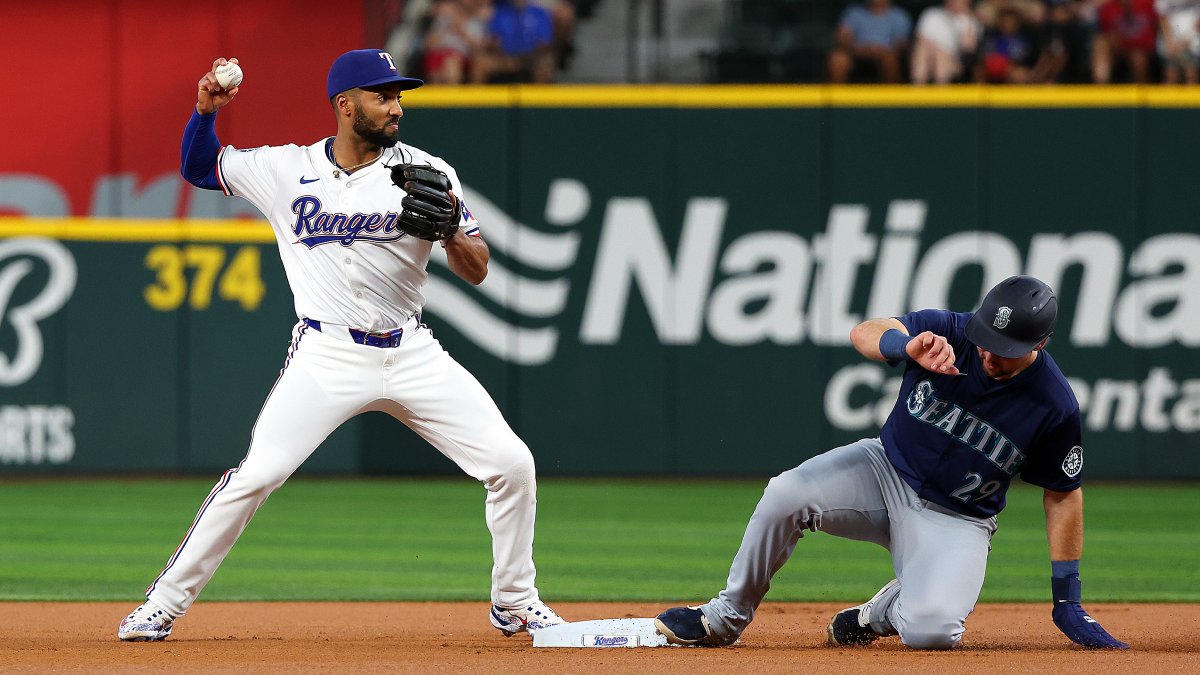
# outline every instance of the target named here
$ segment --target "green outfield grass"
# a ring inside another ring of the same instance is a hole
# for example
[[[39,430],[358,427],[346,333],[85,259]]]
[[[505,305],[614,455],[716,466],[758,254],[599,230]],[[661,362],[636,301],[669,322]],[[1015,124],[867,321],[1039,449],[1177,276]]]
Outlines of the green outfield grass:
[[[202,596],[206,600],[487,600],[490,574],[490,540],[483,521],[483,488],[469,479],[297,480],[288,482],[265,504]],[[541,480],[536,553],[541,593],[549,601],[615,600],[704,601],[720,590],[746,523],[766,481]],[[174,550],[212,484],[202,480],[37,479],[0,482],[0,600],[136,600]],[[1200,601],[1200,485],[1092,485],[1086,489],[1086,548],[1082,568],[1085,601]],[[794,557],[776,577],[768,600],[862,601],[892,576],[888,554],[877,546],[809,533],[798,545]],[[1039,490],[1015,486],[1000,521],[983,594],[983,601],[1046,601],[1049,595],[1049,568]]]

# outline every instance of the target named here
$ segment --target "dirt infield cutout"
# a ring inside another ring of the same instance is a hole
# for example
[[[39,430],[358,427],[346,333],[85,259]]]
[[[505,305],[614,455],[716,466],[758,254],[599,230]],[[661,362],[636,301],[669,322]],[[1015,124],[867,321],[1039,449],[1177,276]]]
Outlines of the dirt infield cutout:
[[[592,673],[717,673],[918,671],[932,673],[1051,671],[1055,673],[1148,672],[1200,672],[1200,605],[1102,604],[1086,605],[1114,635],[1133,644],[1127,652],[1092,651],[1074,646],[1051,625],[1049,604],[981,604],[969,619],[963,645],[951,652],[917,652],[904,647],[895,637],[858,650],[824,647],[826,622],[841,605],[797,603],[766,603],[740,643],[730,648],[534,649],[526,635],[506,639],[488,624],[486,603],[261,603],[199,602],[176,626],[173,636],[161,643],[120,643],[115,636],[118,622],[136,603],[0,603],[0,671],[6,672],[271,673],[321,672]],[[553,603],[557,610],[572,620],[653,616],[668,605],[617,603]]]

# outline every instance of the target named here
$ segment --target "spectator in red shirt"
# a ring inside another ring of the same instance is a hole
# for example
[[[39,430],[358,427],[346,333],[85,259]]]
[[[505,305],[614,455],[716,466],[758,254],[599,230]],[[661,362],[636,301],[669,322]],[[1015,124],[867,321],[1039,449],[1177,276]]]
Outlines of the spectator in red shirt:
[[[487,24],[491,15],[491,0],[440,0],[431,11],[431,24],[425,38],[423,59],[426,79],[431,83],[460,85],[466,82],[473,59],[478,59],[487,35]]]
[[[1113,67],[1122,61],[1128,65],[1130,79],[1136,83],[1147,83],[1150,79],[1151,60],[1155,52],[1158,20],[1152,0],[1108,0],[1098,9],[1099,33],[1094,37],[1092,67],[1094,81],[1104,84],[1111,82]]]

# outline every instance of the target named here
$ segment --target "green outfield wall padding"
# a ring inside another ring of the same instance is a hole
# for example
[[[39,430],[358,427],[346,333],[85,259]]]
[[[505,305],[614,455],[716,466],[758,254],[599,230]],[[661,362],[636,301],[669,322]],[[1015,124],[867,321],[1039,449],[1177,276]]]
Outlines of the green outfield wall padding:
[[[1039,275],[1059,292],[1061,313],[1049,350],[1071,380],[1083,411],[1086,476],[1145,479],[1200,479],[1196,447],[1200,418],[1200,194],[1193,185],[1200,144],[1200,107],[1140,104],[1137,97],[1106,104],[971,105],[839,104],[833,97],[786,105],[704,107],[695,101],[619,107],[553,103],[421,108],[417,92],[403,122],[404,140],[449,160],[465,184],[464,199],[491,247],[492,273],[480,288],[457,281],[435,249],[424,319],[448,351],[481,380],[548,475],[772,475],[830,448],[876,434],[894,399],[899,371],[860,358],[849,345],[848,331],[859,320],[928,307],[972,311],[990,285],[1014,273]],[[237,464],[245,453],[255,417],[284,363],[296,316],[273,238],[264,224],[251,221],[126,220],[120,213],[109,219],[9,217],[0,223],[0,431],[0,473],[170,471],[212,473]],[[454,473],[451,463],[393,419],[374,412],[354,420],[319,448],[302,471],[314,473]],[[143,197],[140,213],[153,212],[152,196]],[[250,148],[254,138],[229,140]]]

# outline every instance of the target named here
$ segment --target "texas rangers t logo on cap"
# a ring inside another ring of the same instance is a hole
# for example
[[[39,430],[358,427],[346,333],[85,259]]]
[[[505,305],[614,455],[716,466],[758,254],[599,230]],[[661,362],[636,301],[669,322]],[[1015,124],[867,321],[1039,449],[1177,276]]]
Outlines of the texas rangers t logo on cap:
[[[423,80],[399,75],[393,57],[386,51],[375,49],[361,49],[347,52],[338,57],[331,66],[327,80],[327,95],[330,99],[342,92],[352,89],[397,84],[404,90],[413,89],[422,86]]]
[[[1009,324],[1012,310],[1008,306],[1003,306],[998,309],[993,325],[1000,330],[1004,328]]]

